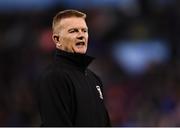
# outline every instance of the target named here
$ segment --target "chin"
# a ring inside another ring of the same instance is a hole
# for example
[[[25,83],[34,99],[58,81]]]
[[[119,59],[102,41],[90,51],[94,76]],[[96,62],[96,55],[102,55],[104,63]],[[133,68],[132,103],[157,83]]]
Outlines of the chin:
[[[84,54],[86,53],[86,50],[76,50],[75,52],[77,53]]]
[[[87,52],[83,52],[79,51],[75,53],[84,54]]]
[[[73,50],[76,52],[74,53],[86,54],[87,49],[85,48],[81,48],[83,49],[77,49]]]

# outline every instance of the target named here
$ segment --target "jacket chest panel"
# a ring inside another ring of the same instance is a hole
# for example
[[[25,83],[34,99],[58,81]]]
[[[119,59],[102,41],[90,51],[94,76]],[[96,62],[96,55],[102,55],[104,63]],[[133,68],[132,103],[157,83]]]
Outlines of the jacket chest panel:
[[[78,104],[91,105],[98,104],[96,103],[102,100],[99,95],[99,89],[98,91],[97,86],[101,87],[100,86],[98,82],[91,74],[87,73],[80,72],[76,71],[78,72],[73,72],[74,76],[72,78],[73,84],[75,91],[77,102]]]
[[[90,122],[92,123],[89,125],[93,125],[92,122],[96,124],[96,121],[99,122],[103,121],[106,116],[104,113],[105,113],[105,107],[104,109],[103,99],[101,99],[99,94],[100,94],[97,88],[97,84],[100,87],[98,80],[91,74],[86,74],[79,72],[73,72],[74,76],[73,76],[72,80],[74,83],[75,94],[76,104],[76,111],[77,115],[76,116],[77,118],[76,122],[81,122],[82,124],[82,121],[78,119],[82,119],[82,118],[86,119],[83,123],[87,124]],[[94,120],[95,116],[96,117],[100,117],[95,121]]]

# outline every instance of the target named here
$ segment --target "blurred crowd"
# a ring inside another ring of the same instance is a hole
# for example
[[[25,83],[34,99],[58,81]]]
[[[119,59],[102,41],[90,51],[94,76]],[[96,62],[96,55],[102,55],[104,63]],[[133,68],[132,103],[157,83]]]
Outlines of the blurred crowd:
[[[53,16],[60,10],[72,8],[81,10],[87,14],[87,21],[89,28],[89,43],[88,54],[96,58],[89,67],[100,76],[104,84],[104,90],[105,102],[113,126],[155,126],[180,126],[180,44],[180,1],[176,0],[109,0],[102,0],[102,3],[98,2],[93,4],[86,5],[80,0],[83,4],[75,3],[68,0],[43,10],[32,10],[4,11],[0,12],[0,56],[1,60],[0,65],[0,126],[40,126],[40,121],[35,94],[36,82],[41,71],[53,60],[55,47],[51,39],[51,24]]]

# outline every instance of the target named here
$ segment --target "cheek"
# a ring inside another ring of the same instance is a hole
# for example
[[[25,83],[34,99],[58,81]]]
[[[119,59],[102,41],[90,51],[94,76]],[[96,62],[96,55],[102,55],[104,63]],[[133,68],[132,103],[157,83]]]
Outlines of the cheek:
[[[75,42],[73,38],[71,38],[67,37],[69,38],[64,38],[63,45],[65,47],[69,49],[72,49],[70,48],[74,47]]]
[[[65,46],[66,45],[68,44],[68,45],[72,43],[74,39],[71,37],[67,36],[62,38],[62,42]]]
[[[88,41],[88,39],[89,35],[88,34],[85,36]]]
[[[88,45],[88,36],[86,39],[86,45]]]

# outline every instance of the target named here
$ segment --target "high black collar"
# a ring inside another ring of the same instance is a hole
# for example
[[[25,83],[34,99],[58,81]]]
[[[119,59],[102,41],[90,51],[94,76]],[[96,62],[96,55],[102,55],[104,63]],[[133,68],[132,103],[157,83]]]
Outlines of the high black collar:
[[[72,67],[77,67],[82,69],[85,70],[92,61],[94,58],[94,57],[89,56],[85,54],[75,53],[70,53],[65,51],[59,50],[61,49],[56,49],[55,58],[55,60],[59,62],[68,65]]]

